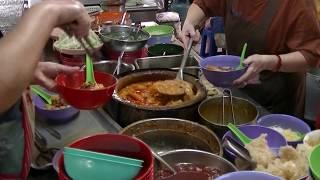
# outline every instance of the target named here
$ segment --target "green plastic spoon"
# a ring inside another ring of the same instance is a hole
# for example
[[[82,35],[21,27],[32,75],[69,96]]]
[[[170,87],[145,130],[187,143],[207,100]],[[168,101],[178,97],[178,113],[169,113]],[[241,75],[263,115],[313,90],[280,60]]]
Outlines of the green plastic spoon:
[[[247,136],[233,124],[232,123],[228,123],[228,125],[227,126],[234,135],[237,136],[238,139],[244,144],[249,144],[252,140]]]
[[[38,86],[36,85],[32,85],[31,88],[31,90],[41,97],[42,98],[44,99],[47,104],[52,105],[52,96],[46,92]]]
[[[240,59],[240,63],[238,67],[236,69],[238,70],[244,68],[243,63],[246,51],[247,47],[247,43],[245,43],[243,47]]]
[[[87,54],[86,55],[86,80],[85,84],[88,85],[95,85],[96,83],[94,76],[93,65],[91,57]]]

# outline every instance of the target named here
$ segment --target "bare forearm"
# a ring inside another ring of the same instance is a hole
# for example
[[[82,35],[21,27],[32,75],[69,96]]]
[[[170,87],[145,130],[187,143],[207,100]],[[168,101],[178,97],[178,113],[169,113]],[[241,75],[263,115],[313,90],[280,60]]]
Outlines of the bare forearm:
[[[0,112],[2,112],[9,108],[20,96],[23,90],[27,87],[33,76],[34,70],[40,58],[43,49],[54,26],[56,20],[50,11],[54,9],[46,6],[37,6],[25,14],[15,29],[2,39],[0,41],[0,60],[1,64],[0,69],[0,81],[1,85],[0,92]]]
[[[202,23],[205,18],[205,15],[203,11],[199,6],[195,4],[191,4],[191,6],[189,8],[187,15],[186,21],[193,25],[193,26],[200,25],[201,21]]]
[[[285,54],[280,55],[280,56],[282,60],[282,64],[279,70],[281,72],[299,72],[306,71],[308,67],[308,64],[305,58],[300,52],[296,51],[291,53]],[[270,58],[270,64],[268,68],[269,70],[273,70],[277,65],[278,60],[277,56],[273,55],[271,55]]]

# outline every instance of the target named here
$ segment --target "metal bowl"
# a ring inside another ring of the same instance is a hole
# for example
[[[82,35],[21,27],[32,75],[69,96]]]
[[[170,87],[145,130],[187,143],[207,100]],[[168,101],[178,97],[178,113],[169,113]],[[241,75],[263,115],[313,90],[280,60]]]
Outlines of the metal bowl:
[[[207,126],[217,133],[218,136],[221,137],[228,131],[227,125],[228,121],[233,123],[232,117],[231,104],[228,96],[225,96],[224,124],[223,121],[223,104],[222,97],[216,97],[208,99],[204,101],[199,105],[198,112],[201,118],[200,121]],[[237,97],[233,97],[233,101],[235,120],[235,124],[240,125],[251,124],[255,123],[258,117],[258,111],[256,106],[251,102],[245,99]]]
[[[207,166],[217,168],[221,170],[223,175],[224,174],[231,172],[237,171],[237,169],[232,163],[217,155],[203,151],[186,149],[182,149],[180,150],[176,150],[170,151],[160,156],[169,164],[172,165],[183,163],[189,163],[199,165]],[[155,167],[155,171],[157,171],[165,167],[162,167],[157,163]]]
[[[139,121],[128,126],[121,131],[121,134],[123,134],[137,137],[149,145],[156,152],[160,154],[165,153],[168,151],[179,149],[195,149],[210,152],[218,155],[222,155],[222,147],[220,141],[214,132],[213,132],[204,126],[200,125],[200,124],[185,120],[172,118],[157,118],[155,119],[150,119]]]
[[[137,27],[134,27],[122,25],[112,25],[108,26],[103,26],[99,33],[102,40],[106,45],[106,46],[111,48],[116,51],[120,52],[124,51],[126,52],[130,52],[135,51],[144,47],[150,37],[151,37],[149,33],[143,30],[139,30],[137,37],[138,36],[142,36],[142,40],[136,40],[132,41],[126,40],[122,40],[119,38],[112,38],[105,36],[111,33],[119,33],[122,35],[121,36],[125,37],[136,32],[138,30]]]
[[[120,125],[124,127],[130,124],[139,120],[145,119],[167,117],[175,118],[186,119],[193,121],[198,120],[198,116],[197,109],[200,102],[206,98],[206,90],[204,86],[200,84],[196,77],[188,74],[184,74],[184,80],[189,82],[189,83],[193,84],[195,95],[194,99],[190,100],[178,105],[172,106],[154,106],[138,105],[129,102],[125,100],[118,96],[118,92],[123,88],[133,83],[141,82],[146,81],[150,81],[172,79],[176,77],[177,72],[172,70],[166,69],[146,69],[144,70],[136,70],[131,72],[127,74],[126,73],[122,74],[123,76],[118,79],[118,83],[115,90],[113,95],[113,99],[111,103],[107,105],[107,110],[110,114]]]
[[[101,60],[103,61],[93,62],[94,70],[111,74],[113,73],[117,65],[117,61],[113,61],[112,59],[111,61],[105,60]],[[120,68],[120,73],[123,73],[133,71],[135,69],[134,65],[125,63],[121,63]],[[84,69],[86,67],[85,65],[81,68]]]

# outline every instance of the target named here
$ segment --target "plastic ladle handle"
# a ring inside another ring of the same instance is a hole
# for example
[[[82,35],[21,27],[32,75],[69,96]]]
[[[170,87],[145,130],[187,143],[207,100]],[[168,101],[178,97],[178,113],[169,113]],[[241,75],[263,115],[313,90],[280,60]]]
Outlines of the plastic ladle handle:
[[[228,123],[227,127],[228,127],[233,134],[244,144],[249,144],[251,141],[252,140],[248,137],[233,124],[232,123]]]
[[[94,76],[93,65],[91,57],[87,54],[86,55],[86,84],[96,84],[96,82]]]
[[[31,90],[45,100],[46,103],[50,105],[52,104],[52,96],[36,85],[32,85],[31,88]]]
[[[245,43],[243,47],[240,59],[240,63],[238,67],[236,68],[238,69],[242,69],[244,67],[243,64],[244,59],[247,47],[247,43]]]

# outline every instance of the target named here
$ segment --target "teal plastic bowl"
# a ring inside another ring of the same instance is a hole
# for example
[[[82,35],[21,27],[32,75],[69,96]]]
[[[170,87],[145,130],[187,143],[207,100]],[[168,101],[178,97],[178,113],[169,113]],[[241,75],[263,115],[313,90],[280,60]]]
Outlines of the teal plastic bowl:
[[[65,169],[67,173],[72,179],[79,180],[88,180],[92,179],[97,180],[113,179],[118,180],[125,180],[134,179],[138,174],[142,167],[142,164],[138,165],[135,159],[125,158],[127,162],[118,161],[118,157],[105,158],[106,156],[101,153],[93,153],[93,156],[88,156],[88,152],[72,153],[77,151],[66,148],[64,150],[64,163]]]

